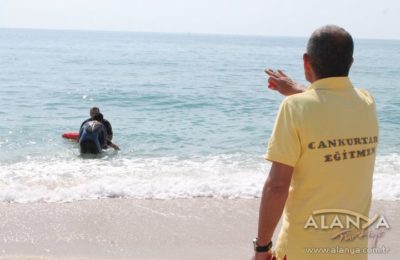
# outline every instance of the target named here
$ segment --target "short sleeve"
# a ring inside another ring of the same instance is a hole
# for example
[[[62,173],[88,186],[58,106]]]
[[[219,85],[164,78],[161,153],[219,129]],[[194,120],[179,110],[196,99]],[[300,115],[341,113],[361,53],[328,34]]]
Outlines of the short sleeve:
[[[293,167],[296,165],[300,157],[301,151],[301,144],[298,131],[298,126],[297,124],[298,118],[295,118],[295,114],[292,108],[285,98],[285,100],[282,103],[279,110],[271,136],[268,143],[267,151],[265,155],[265,159],[270,161],[277,162]]]

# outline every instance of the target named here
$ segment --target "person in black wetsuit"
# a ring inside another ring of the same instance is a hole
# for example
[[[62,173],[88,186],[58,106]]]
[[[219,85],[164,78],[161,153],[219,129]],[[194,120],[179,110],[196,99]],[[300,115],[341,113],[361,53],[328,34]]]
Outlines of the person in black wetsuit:
[[[119,147],[111,142],[111,141],[107,139],[107,132],[105,126],[101,123],[103,119],[103,115],[100,113],[98,113],[93,116],[93,120],[88,121],[80,128],[78,141],[80,146],[80,150],[82,154],[88,153],[95,154],[100,153],[103,149],[107,149],[109,145],[110,146],[119,151]]]
[[[119,150],[119,147],[112,142],[113,136],[113,131],[110,122],[102,117],[100,123],[102,123],[105,128],[107,135],[107,145],[117,150]],[[100,113],[100,109],[97,107],[92,107],[90,110],[90,118],[85,120],[81,125],[80,129],[82,128],[84,124],[93,120],[95,115]]]
[[[103,118],[101,122],[104,126],[106,128],[107,134],[107,140],[112,141],[113,138],[113,134],[112,127],[109,121]],[[100,109],[97,107],[92,107],[90,110],[90,118],[87,119],[82,123],[80,129],[86,123],[93,120],[95,115],[99,113],[100,113]]]
[[[87,153],[96,154],[100,153],[102,150],[107,148],[107,132],[105,126],[101,122],[102,118],[102,114],[98,113],[98,114],[94,115],[93,119],[84,123],[80,129],[79,134],[79,138],[80,152],[83,154]]]

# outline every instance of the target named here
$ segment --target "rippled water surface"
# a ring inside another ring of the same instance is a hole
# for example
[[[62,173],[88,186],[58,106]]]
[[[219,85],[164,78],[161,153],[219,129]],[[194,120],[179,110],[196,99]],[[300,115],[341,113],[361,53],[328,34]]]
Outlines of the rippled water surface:
[[[141,198],[169,198],[203,196],[218,197],[255,197],[259,195],[268,166],[262,158],[278,107],[282,99],[281,95],[266,90],[264,67],[282,68],[296,80],[305,84],[302,69],[302,55],[307,39],[256,37],[102,32],[11,30],[2,29],[0,33],[0,133],[0,200],[7,201],[68,200],[115,196],[127,196]],[[374,190],[375,198],[400,199],[400,89],[400,41],[356,40],[354,66],[350,77],[356,86],[368,89],[376,97],[380,126],[380,140]],[[99,159],[80,158],[76,144],[62,139],[61,133],[77,131],[82,121],[87,118],[90,106],[99,106],[107,119],[113,124],[115,142],[123,149],[118,153],[109,150]]]

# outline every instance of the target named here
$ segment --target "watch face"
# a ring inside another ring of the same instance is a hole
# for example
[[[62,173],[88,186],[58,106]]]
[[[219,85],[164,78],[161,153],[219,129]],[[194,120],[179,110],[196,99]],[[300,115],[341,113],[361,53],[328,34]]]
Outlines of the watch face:
[[[253,239],[253,246],[255,250],[257,246],[257,239],[255,239],[257,238]]]

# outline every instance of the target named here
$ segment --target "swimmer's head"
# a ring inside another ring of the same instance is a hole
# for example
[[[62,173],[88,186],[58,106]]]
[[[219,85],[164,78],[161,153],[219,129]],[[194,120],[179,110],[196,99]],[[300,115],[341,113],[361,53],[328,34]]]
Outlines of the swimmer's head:
[[[93,120],[94,118],[94,116],[99,113],[100,113],[100,109],[97,107],[92,107],[90,110],[90,116]]]

